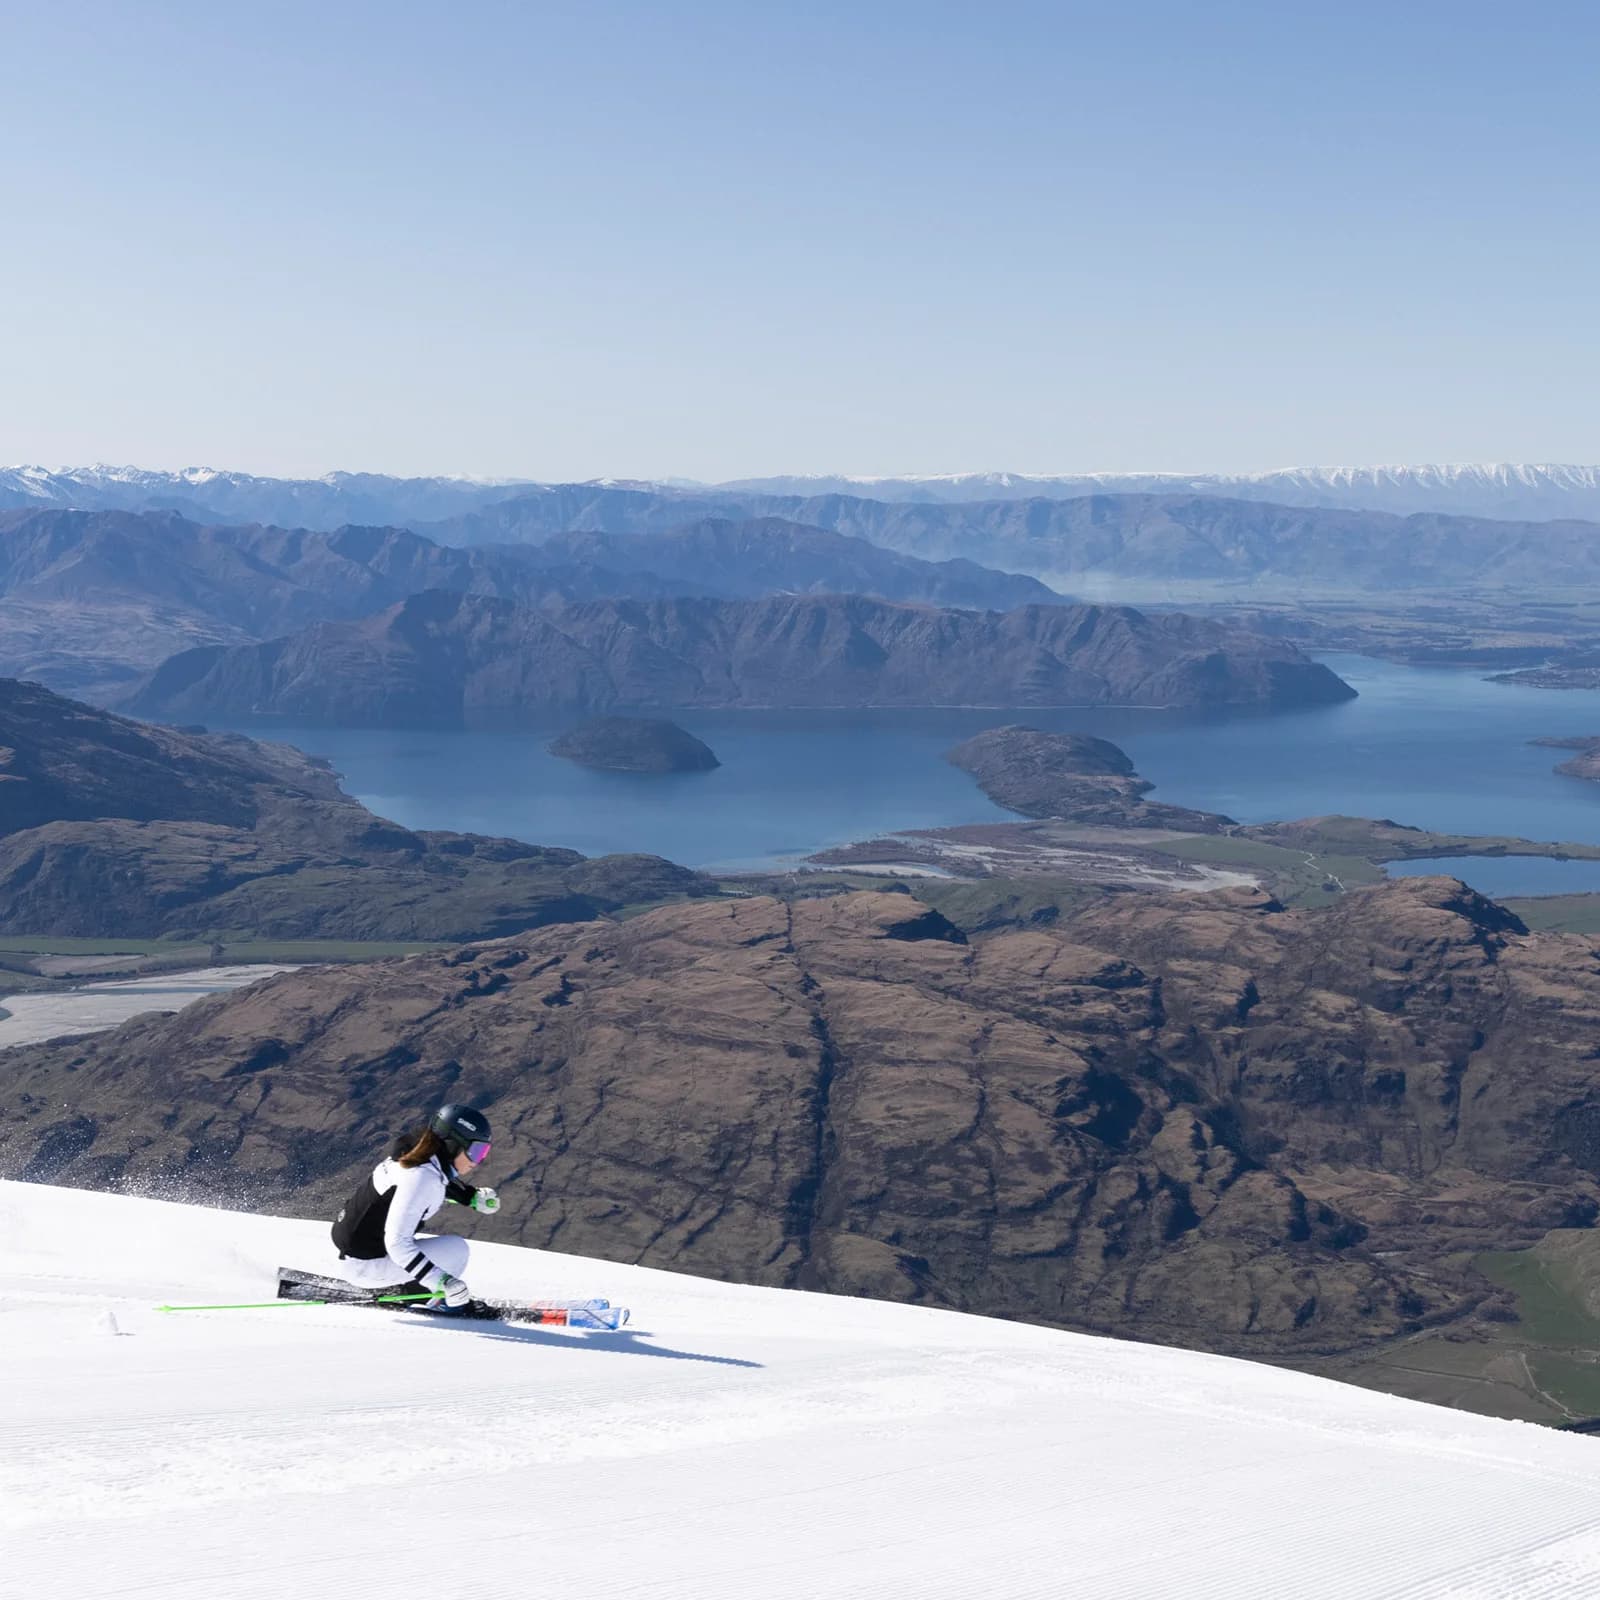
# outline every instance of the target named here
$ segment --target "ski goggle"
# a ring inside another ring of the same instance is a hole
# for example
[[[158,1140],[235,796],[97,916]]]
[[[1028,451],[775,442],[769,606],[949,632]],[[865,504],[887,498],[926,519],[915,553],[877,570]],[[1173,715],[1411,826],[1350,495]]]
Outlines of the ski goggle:
[[[471,1142],[466,1148],[465,1153],[469,1161],[474,1165],[481,1164],[489,1155],[492,1147],[491,1140],[479,1140]]]

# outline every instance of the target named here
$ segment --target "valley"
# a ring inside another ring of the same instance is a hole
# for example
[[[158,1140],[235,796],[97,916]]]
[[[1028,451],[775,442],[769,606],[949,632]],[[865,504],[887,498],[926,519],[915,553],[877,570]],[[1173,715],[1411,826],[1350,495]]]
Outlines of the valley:
[[[1588,615],[1547,604],[1227,602],[1208,613],[1080,604],[961,557],[914,558],[743,504],[737,521],[676,492],[524,493],[474,513],[525,539],[527,507],[568,524],[521,545],[452,526],[452,544],[396,528],[288,535],[131,511],[17,516],[0,622],[60,645],[62,668],[146,721],[12,683],[0,719],[0,956],[33,1039],[5,1050],[13,1124],[0,1140],[0,1175],[115,1189],[286,1196],[309,1215],[324,1209],[424,1076],[465,1072],[493,1103],[522,1203],[504,1238],[735,1280],[888,1298],[1248,1356],[1458,1404],[1551,1421],[1583,1408],[1589,1372],[1542,1312],[1535,1254],[1600,1216],[1586,1129],[1588,977],[1600,897],[1578,892],[1600,864],[1600,794],[1584,775],[1595,724],[1579,695],[1486,682],[1484,672],[1582,649]],[[1190,511],[1144,502],[1117,508],[1117,538],[1151,539]],[[1304,517],[1202,507],[1222,525],[1307,536]],[[939,552],[934,518],[901,506],[902,542]],[[297,968],[208,996],[214,968]],[[1087,513],[1065,500],[1035,525],[1054,539]],[[109,1031],[44,1038],[100,1006]],[[1493,870],[1497,901],[1468,886]]]
[[[6,364],[0,395],[0,1521],[6,1582],[37,1600],[349,1600],[364,1587],[669,1600],[1600,1600],[1600,476],[1594,426],[1598,7],[1064,6],[116,6],[16,7],[5,28]]]

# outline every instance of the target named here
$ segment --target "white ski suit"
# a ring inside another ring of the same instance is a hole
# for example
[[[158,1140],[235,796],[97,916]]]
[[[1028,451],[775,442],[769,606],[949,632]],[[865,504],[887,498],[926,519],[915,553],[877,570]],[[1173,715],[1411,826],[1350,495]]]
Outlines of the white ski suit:
[[[465,1275],[469,1253],[468,1241],[456,1235],[419,1236],[417,1229],[444,1205],[449,1179],[436,1156],[418,1167],[404,1168],[396,1158],[385,1159],[373,1171],[370,1182],[380,1201],[389,1197],[383,1232],[385,1255],[373,1259],[341,1258],[336,1270],[347,1282],[378,1289],[419,1279],[428,1289],[439,1287],[445,1275],[459,1279]]]

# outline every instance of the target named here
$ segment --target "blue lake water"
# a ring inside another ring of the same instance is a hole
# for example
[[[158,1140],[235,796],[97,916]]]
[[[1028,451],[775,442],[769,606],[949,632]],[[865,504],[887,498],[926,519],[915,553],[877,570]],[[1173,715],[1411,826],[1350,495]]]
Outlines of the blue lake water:
[[[1462,878],[1487,896],[1542,895],[1600,891],[1600,861],[1568,861],[1530,857],[1481,858],[1466,857],[1410,861],[1388,864],[1389,875],[1413,877],[1442,874]]]
[[[696,867],[768,864],[882,832],[1009,818],[941,755],[973,732],[1010,721],[1107,737],[1125,748],[1162,800],[1226,813],[1248,823],[1340,812],[1443,830],[1600,844],[1600,784],[1553,774],[1563,752],[1528,745],[1529,738],[1600,733],[1600,694],[1494,685],[1474,671],[1405,667],[1363,657],[1329,656],[1326,662],[1361,692],[1355,701],[1294,713],[1187,714],[1126,710],[1052,711],[682,712],[673,719],[709,743],[724,764],[713,772],[654,777],[592,772],[548,755],[544,746],[562,727],[534,732],[394,732],[278,726],[245,730],[286,740],[330,759],[351,791],[374,810],[407,826],[505,835],[589,852],[650,851]],[[1476,863],[1468,879],[1502,895],[1600,887],[1593,865],[1522,858]]]

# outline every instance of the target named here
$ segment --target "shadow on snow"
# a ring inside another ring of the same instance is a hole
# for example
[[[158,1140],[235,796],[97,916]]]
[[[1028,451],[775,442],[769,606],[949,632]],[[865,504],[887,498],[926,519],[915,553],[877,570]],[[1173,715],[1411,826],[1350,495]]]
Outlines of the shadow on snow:
[[[652,1335],[631,1328],[616,1331],[584,1330],[563,1334],[532,1326],[447,1321],[444,1317],[419,1317],[406,1325],[450,1330],[483,1338],[601,1353],[619,1354],[687,1361],[759,1370],[764,1364],[750,1359],[705,1354],[644,1343]]]

